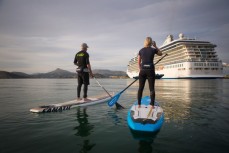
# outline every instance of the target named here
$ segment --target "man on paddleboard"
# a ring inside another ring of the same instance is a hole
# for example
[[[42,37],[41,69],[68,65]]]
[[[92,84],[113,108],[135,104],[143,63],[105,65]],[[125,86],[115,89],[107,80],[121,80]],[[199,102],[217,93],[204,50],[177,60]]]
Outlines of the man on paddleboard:
[[[80,100],[81,100],[80,95],[82,85],[84,84],[83,93],[83,95],[84,101],[88,101],[87,96],[88,85],[90,84],[89,79],[89,73],[92,77],[94,76],[92,72],[90,63],[89,58],[89,54],[87,53],[88,45],[86,43],[82,43],[81,47],[81,51],[80,51],[75,55],[74,64],[78,66],[78,69],[77,67],[76,71],[78,74],[78,78],[77,95],[77,99]]]
[[[156,44],[152,39],[151,37],[146,37],[145,41],[144,42],[144,47],[139,51],[138,58],[138,63],[140,71],[139,74],[139,86],[137,98],[138,98],[138,104],[140,108],[142,95],[144,88],[146,79],[148,79],[149,86],[150,92],[151,103],[149,104],[153,107],[152,108],[154,107],[155,95],[155,74],[154,59],[154,55],[156,54],[160,56],[162,56],[162,53],[156,45]]]

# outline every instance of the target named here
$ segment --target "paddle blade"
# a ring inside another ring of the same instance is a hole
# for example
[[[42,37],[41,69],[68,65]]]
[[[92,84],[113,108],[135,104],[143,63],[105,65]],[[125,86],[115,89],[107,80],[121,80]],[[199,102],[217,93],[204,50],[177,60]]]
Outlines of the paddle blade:
[[[113,97],[112,98],[108,103],[108,104],[111,108],[115,103],[117,103],[118,100],[121,94],[119,93]]]

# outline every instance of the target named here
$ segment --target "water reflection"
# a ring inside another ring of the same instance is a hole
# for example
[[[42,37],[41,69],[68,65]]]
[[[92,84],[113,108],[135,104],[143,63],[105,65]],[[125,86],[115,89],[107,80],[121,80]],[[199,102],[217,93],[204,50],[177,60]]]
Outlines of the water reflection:
[[[155,132],[151,133],[153,132],[142,132],[134,131],[130,129],[130,131],[134,139],[139,141],[138,145],[139,143],[138,152],[141,153],[151,153],[153,152],[153,148],[152,145],[154,141],[154,140],[159,132],[160,131]]]
[[[82,147],[79,152],[82,153],[86,153],[92,149],[96,144],[92,143],[94,144],[90,144],[90,140],[84,140]]]
[[[96,144],[95,143],[91,143],[88,136],[90,136],[91,133],[94,127],[94,125],[91,125],[88,121],[88,115],[86,111],[86,107],[79,107],[78,106],[76,115],[77,119],[76,120],[78,121],[78,125],[73,129],[77,131],[76,132],[75,135],[78,136],[82,137],[86,137],[87,139],[84,140],[82,145],[79,146],[81,146],[80,153],[86,153],[92,149]]]
[[[222,86],[222,80],[160,80],[162,81],[158,81],[156,85],[156,89],[158,90],[157,99],[160,99],[163,108],[165,113],[166,121],[168,122],[172,120],[175,121],[183,121],[191,118],[193,114],[192,113],[193,108],[199,108],[206,105],[207,102],[207,106],[213,105],[215,104],[211,102],[215,100],[218,101],[217,95],[219,95],[219,93],[212,91],[220,91],[215,89],[223,87]]]
[[[212,80],[195,80],[185,79],[181,80],[178,79],[174,80],[156,80],[155,86],[156,94],[156,99],[164,110],[165,114],[165,121],[168,122],[173,121],[178,122],[176,121],[182,122],[185,120],[190,119],[192,115],[191,111],[193,107],[194,106],[198,105],[198,108],[204,107],[205,108],[210,105],[214,105],[213,101],[221,101],[221,97],[219,92],[223,85],[221,80],[214,79]],[[137,95],[138,86],[138,82],[132,85],[132,86],[126,93],[135,99],[136,99]],[[149,95],[148,82],[146,82],[145,88],[143,94],[144,96]],[[128,80],[127,84],[132,81]]]
[[[113,124],[116,125],[120,124],[122,122],[122,118],[121,118],[117,109],[113,110],[108,110],[107,114],[110,119],[111,117],[111,121],[113,121]]]

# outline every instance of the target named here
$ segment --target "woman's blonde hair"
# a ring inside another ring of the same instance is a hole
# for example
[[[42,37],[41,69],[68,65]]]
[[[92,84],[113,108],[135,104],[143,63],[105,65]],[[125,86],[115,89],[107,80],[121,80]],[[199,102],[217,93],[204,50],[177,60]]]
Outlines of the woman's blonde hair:
[[[151,37],[146,37],[145,41],[144,42],[144,47],[151,47],[152,46],[152,42],[153,42]]]

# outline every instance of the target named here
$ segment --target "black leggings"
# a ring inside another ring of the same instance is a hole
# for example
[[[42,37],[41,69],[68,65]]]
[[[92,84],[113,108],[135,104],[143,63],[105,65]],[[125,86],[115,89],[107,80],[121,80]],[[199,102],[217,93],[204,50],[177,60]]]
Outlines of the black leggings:
[[[87,84],[84,84],[83,92],[84,94],[83,93],[83,98],[87,98],[87,94],[88,86]],[[77,97],[80,98],[80,95],[82,84],[78,84],[77,89]]]
[[[80,72],[82,73],[78,73],[78,80],[77,93],[77,97],[80,98],[81,88],[84,83],[83,94],[84,92],[83,97],[83,98],[87,98],[88,85],[90,84],[89,79],[89,73],[85,72]]]
[[[145,70],[140,70],[139,77],[139,82],[138,97],[137,96],[138,100],[138,105],[141,105],[141,101],[142,95],[144,88],[146,80],[147,78],[148,80],[150,92],[150,95],[151,101],[150,105],[154,106],[155,96],[155,73],[154,69],[147,69]]]

